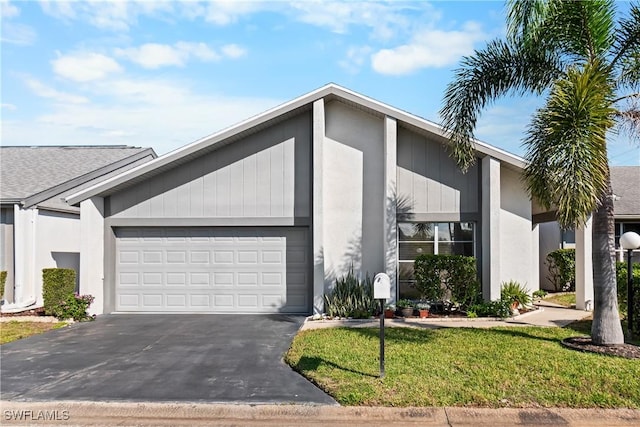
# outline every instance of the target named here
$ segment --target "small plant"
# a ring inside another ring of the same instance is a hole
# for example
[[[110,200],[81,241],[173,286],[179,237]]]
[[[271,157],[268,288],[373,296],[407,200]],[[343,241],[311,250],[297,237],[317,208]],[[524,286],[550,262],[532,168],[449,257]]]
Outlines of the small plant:
[[[506,318],[512,315],[510,304],[508,301],[500,300],[494,300],[496,301],[484,302],[472,305],[467,310],[467,317],[473,318],[480,317],[493,317]]]
[[[0,299],[3,299],[4,295],[5,285],[7,275],[7,271],[0,271]]]
[[[94,302],[94,297],[90,295],[80,295],[76,293],[68,296],[67,299],[60,302],[58,307],[56,317],[61,320],[72,319],[76,321],[94,320],[96,316],[89,316],[87,313],[88,307]]]
[[[363,282],[354,273],[352,267],[345,276],[336,279],[335,285],[331,292],[324,295],[325,310],[329,316],[334,317],[368,318],[373,314],[377,303],[373,298],[373,283],[368,274]]]
[[[534,294],[532,294],[534,298],[541,299],[545,297],[548,293],[547,291],[540,289],[542,290],[537,290],[532,293]]]
[[[414,304],[411,300],[405,299],[400,299],[402,300],[398,300],[396,304],[399,310],[400,309],[414,308]]]
[[[416,308],[419,310],[429,310],[431,305],[428,303],[424,302],[420,302],[416,304]]]
[[[529,294],[527,289],[517,281],[508,281],[510,282],[503,283],[501,289],[501,300],[509,302],[511,304],[515,304],[518,306],[525,306],[531,303],[531,297]]]

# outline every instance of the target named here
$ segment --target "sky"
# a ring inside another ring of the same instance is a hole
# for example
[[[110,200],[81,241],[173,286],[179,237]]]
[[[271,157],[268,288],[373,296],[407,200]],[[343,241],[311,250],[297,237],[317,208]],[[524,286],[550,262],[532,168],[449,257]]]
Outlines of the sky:
[[[443,93],[462,57],[484,47],[489,40],[504,36],[504,3],[496,1],[287,2],[193,1],[104,1],[1,1],[1,145],[127,145],[152,147],[161,155],[218,131],[332,82],[425,119],[438,123]],[[521,141],[532,113],[543,104],[541,97],[505,98],[485,108],[475,132],[478,139],[518,155],[525,154]],[[611,165],[640,165],[640,146],[621,135],[610,136],[609,153]],[[617,3],[623,12],[628,3]]]

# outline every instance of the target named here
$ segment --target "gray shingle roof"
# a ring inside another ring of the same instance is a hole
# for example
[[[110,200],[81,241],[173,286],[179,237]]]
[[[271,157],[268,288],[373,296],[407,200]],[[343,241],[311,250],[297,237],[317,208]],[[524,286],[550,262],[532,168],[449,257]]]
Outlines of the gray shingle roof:
[[[640,166],[618,166],[611,168],[611,179],[613,192],[615,196],[614,203],[614,213],[616,217],[621,216],[635,216],[640,218]]]
[[[133,147],[121,145],[117,146],[51,146],[21,147],[0,147],[0,200],[21,200],[66,182],[70,180],[84,175],[146,150],[146,148]]]

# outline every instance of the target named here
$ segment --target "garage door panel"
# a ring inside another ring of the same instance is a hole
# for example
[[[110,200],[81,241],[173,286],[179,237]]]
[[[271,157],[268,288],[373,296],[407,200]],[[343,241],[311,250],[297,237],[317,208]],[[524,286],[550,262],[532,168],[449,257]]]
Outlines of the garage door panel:
[[[116,260],[116,311],[228,312],[280,312],[307,313],[310,308],[309,252],[306,228],[197,228],[117,229]]]

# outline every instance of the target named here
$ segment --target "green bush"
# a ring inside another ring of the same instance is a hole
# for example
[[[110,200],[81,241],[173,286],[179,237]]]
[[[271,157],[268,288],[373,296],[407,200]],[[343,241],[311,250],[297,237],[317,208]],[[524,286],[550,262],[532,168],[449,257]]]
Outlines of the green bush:
[[[555,291],[575,291],[575,249],[558,249],[548,254],[546,260],[550,274],[548,278],[554,286]]]
[[[60,305],[62,301],[67,301],[68,297],[74,295],[76,275],[74,269],[54,268],[43,269],[43,297],[45,314],[59,317],[60,311]]]
[[[509,301],[503,300],[494,300],[496,301],[483,302],[470,306],[467,310],[467,317],[473,318],[480,317],[493,317],[506,318],[512,315],[511,309]]]
[[[7,271],[0,271],[0,299],[4,297],[5,285],[7,275]]]
[[[72,294],[66,297],[67,299],[59,303],[59,307],[57,309],[58,314],[56,316],[61,320],[71,319],[78,321],[92,320],[96,317],[87,315],[87,310],[94,300],[94,297],[90,295],[84,295]]]
[[[628,312],[627,289],[627,262],[617,262],[616,267],[617,289],[620,312],[626,317]],[[632,265],[632,279],[634,292],[633,331],[640,334],[640,263],[636,263]]]
[[[373,297],[373,282],[368,274],[363,282],[355,276],[352,267],[347,274],[340,278],[336,279],[335,285],[331,292],[324,295],[325,310],[328,315],[332,317],[370,318],[374,312],[376,303]]]
[[[477,275],[476,258],[457,255],[419,255],[415,261],[414,266],[414,274],[416,281],[414,286],[419,293],[422,300],[435,301],[441,301],[447,299],[463,308],[475,303],[480,299],[480,286]]]
[[[501,289],[501,300],[507,301],[511,304],[516,303],[523,306],[529,305],[531,301],[531,297],[529,294],[527,289],[517,281],[508,281],[510,282],[503,283]]]

